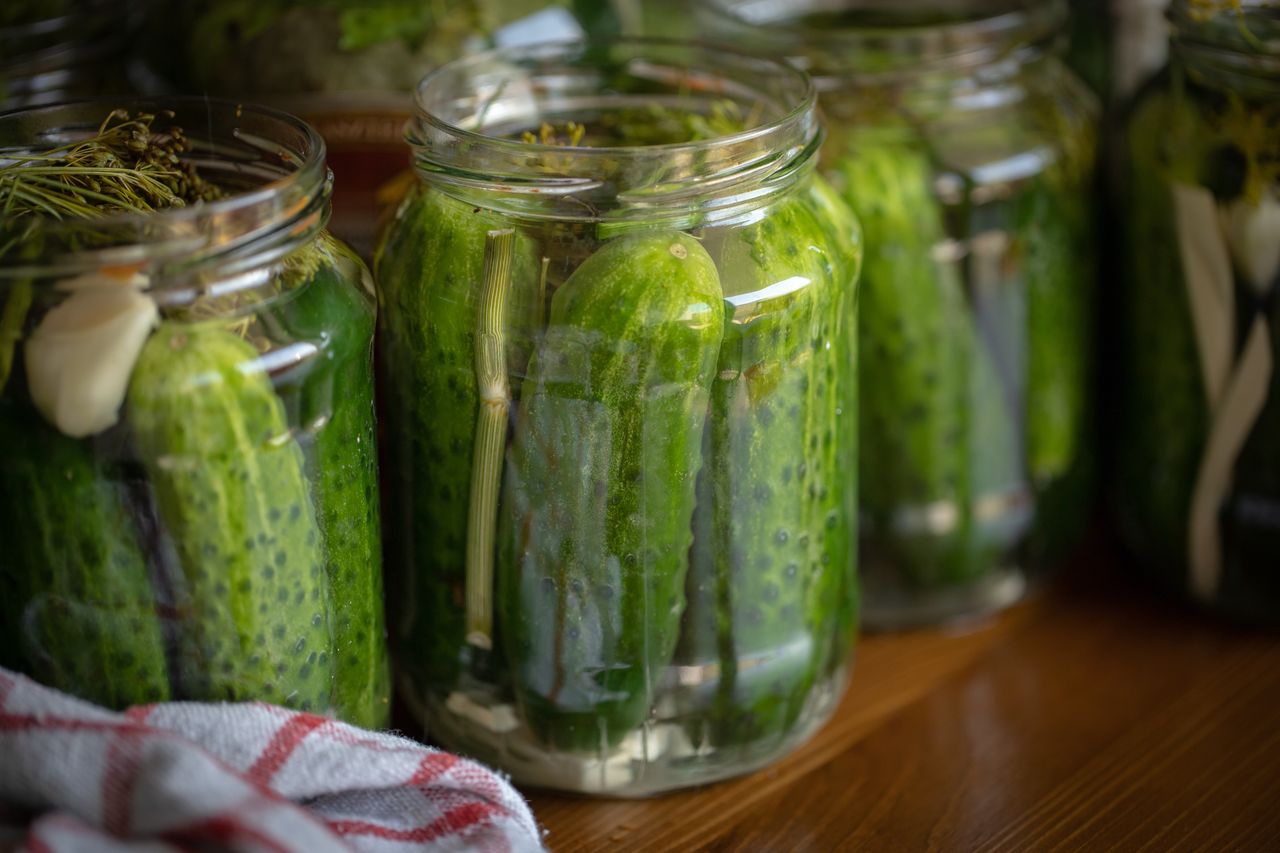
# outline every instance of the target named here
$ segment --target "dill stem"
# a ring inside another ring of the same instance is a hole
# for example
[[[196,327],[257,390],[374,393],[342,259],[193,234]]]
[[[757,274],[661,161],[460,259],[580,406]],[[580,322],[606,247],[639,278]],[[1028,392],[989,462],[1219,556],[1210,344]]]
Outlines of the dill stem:
[[[468,519],[465,592],[466,600],[466,642],[477,647],[491,650],[493,631],[493,583],[497,511],[510,398],[505,352],[505,330],[515,239],[512,228],[487,232],[483,273],[477,308],[475,338],[475,364],[479,401],[476,426]]]

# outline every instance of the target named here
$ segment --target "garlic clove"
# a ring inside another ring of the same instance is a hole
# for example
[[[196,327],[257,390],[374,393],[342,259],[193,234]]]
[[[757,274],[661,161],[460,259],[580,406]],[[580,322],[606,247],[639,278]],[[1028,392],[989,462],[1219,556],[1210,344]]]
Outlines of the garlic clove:
[[[1221,216],[1233,259],[1256,294],[1264,297],[1276,284],[1277,275],[1280,271],[1280,201],[1274,192],[1264,194],[1259,203],[1251,204],[1240,199],[1223,208]]]
[[[101,281],[97,287],[80,279],[72,279],[71,296],[47,313],[25,342],[24,353],[30,394],[37,409],[54,426],[69,437],[82,438],[102,431],[117,423],[132,369],[148,336],[159,320],[155,302],[136,287]]]

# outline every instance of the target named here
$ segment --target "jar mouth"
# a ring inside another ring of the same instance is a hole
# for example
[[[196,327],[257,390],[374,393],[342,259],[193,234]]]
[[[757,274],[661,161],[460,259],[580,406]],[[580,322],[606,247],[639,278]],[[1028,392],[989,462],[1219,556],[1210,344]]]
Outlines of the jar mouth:
[[[155,115],[154,129],[181,127],[194,149],[183,158],[194,162],[203,177],[228,192],[224,198],[148,213],[120,212],[98,218],[33,220],[44,245],[39,258],[20,257],[23,245],[0,247],[0,278],[114,266],[179,266],[188,271],[202,270],[232,254],[284,254],[325,226],[332,179],[325,165],[325,143],[308,124],[286,113],[233,101],[192,97],[153,99],[95,99],[0,113],[0,164],[31,151],[53,147],[94,135],[112,110]]]
[[[1062,0],[937,0],[924,11],[898,0],[709,0],[702,6],[713,33],[783,53],[817,78],[819,88],[826,88],[827,77],[917,74],[923,69],[967,69],[989,64],[1019,52],[1038,51],[1061,31],[1067,11]]]
[[[416,115],[406,131],[419,171],[429,181],[450,185],[456,191],[481,193],[496,206],[537,218],[589,219],[635,207],[653,211],[742,193],[746,186],[781,180],[806,162],[820,140],[815,89],[805,74],[783,62],[710,43],[643,38],[554,42],[492,50],[446,64],[420,81],[416,95]],[[588,145],[565,130],[576,125],[590,136],[599,128],[609,128]],[[538,138],[543,124],[561,139]]]

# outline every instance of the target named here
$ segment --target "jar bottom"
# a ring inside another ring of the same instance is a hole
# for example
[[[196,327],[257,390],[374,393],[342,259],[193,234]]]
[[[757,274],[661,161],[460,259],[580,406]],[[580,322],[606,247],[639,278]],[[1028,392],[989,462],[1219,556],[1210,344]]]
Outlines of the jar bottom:
[[[862,571],[862,596],[861,623],[865,630],[876,632],[898,631],[954,623],[980,620],[1015,604],[1025,596],[1029,588],[1028,575],[1022,567],[1015,565],[997,566],[966,583],[926,588],[910,582],[891,564],[871,561]]]
[[[653,718],[626,736],[615,748],[604,748],[593,754],[558,752],[539,742],[521,721],[513,704],[497,695],[496,689],[478,685],[453,691],[447,697],[429,696],[425,703],[409,702],[414,711],[423,711],[429,737],[444,748],[505,771],[515,784],[532,788],[616,798],[639,798],[743,775],[766,766],[806,742],[832,717],[848,681],[848,667],[840,667],[833,675],[814,684],[800,713],[785,733],[763,740],[724,746],[707,745],[705,733],[706,722],[698,715],[681,715],[675,707],[677,700],[659,701]]]

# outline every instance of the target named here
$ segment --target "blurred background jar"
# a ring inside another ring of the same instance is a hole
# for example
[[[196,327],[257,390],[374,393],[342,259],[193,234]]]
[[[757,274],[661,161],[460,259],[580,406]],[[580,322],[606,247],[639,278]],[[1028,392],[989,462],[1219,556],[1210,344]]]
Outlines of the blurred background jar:
[[[8,0],[0,6],[0,111],[49,104],[75,98],[131,91],[126,71],[127,47],[137,29],[138,17],[134,5],[120,0]]]
[[[316,127],[327,141],[330,163],[337,176],[333,230],[369,258],[380,221],[411,182],[403,141],[404,126],[412,112],[412,89],[423,76],[447,60],[491,47],[579,38],[588,33],[640,32],[655,17],[637,0],[219,0],[153,0],[145,48],[158,82],[181,91],[251,99],[295,113]]]
[[[1056,52],[1065,9],[1058,3],[1009,0],[914,3],[859,1],[779,3],[752,0],[707,0],[704,19],[710,32],[791,57],[814,74],[829,131],[822,168],[862,221],[867,247],[859,311],[861,571],[865,626],[899,628],[991,612],[1020,598],[1031,576],[1064,556],[1088,519],[1092,476],[1090,436],[1093,278],[1089,196],[1094,145],[1095,100],[1061,62]]]
[[[363,726],[385,726],[390,705],[381,580],[372,364],[375,306],[369,274],[358,257],[326,233],[331,183],[320,136],[293,117],[233,102],[176,99],[159,102],[87,102],[15,112],[0,118],[0,520],[0,661],[47,684],[114,708],[165,700],[261,700],[335,716]]]
[[[1280,372],[1275,364],[1280,338],[1280,28],[1280,4],[1268,2],[1215,3],[1175,0],[1168,13],[1172,28],[1169,66],[1144,90],[1129,119],[1123,333],[1123,373],[1114,485],[1116,506],[1124,539],[1163,583],[1217,609],[1239,615],[1274,619],[1280,616],[1280,577],[1275,570],[1280,548]]]
[[[855,218],[814,173],[820,136],[810,82],[781,63],[691,43],[624,40],[498,50],[446,66],[422,82],[411,132],[420,182],[402,205],[378,256],[380,378],[387,415],[389,598],[402,693],[438,742],[504,769],[520,782],[557,789],[633,797],[747,772],[796,747],[830,715],[844,687],[856,618],[856,278],[861,248]]]

